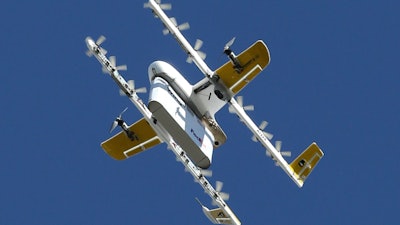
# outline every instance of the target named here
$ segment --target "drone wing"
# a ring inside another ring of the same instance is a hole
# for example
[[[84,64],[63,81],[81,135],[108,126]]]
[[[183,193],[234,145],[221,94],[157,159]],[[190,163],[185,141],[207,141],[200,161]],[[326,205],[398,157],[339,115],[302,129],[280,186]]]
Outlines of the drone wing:
[[[236,94],[242,89],[253,79],[269,64],[270,60],[270,55],[269,51],[267,47],[263,41],[259,40],[247,49],[238,55],[237,59],[241,66],[240,68],[236,68],[230,61],[226,63],[214,72],[220,77],[227,88],[234,94]]]
[[[156,145],[161,143],[161,141],[158,137],[156,133],[153,129],[148,123],[144,117],[129,127],[129,130],[133,133],[133,138],[129,138],[124,131],[119,132],[119,133],[107,140],[100,144],[108,155],[117,160],[122,160],[128,158],[146,150]]]

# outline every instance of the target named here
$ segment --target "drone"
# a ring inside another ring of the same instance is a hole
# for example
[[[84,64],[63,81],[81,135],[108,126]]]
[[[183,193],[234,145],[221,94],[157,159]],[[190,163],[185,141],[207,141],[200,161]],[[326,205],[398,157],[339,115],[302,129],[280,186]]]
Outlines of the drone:
[[[188,57],[186,61],[195,64],[205,76],[195,84],[190,84],[179,71],[167,62],[161,61],[154,61],[148,68],[148,73],[150,84],[149,100],[146,104],[137,94],[147,92],[146,88],[136,88],[133,80],[127,81],[119,72],[128,69],[125,65],[117,66],[115,56],[106,57],[108,51],[101,47],[106,38],[101,35],[96,41],[88,36],[85,41],[88,49],[87,56],[94,56],[101,64],[104,72],[110,75],[118,86],[122,95],[126,95],[144,117],[129,125],[123,120],[122,116],[126,109],[116,118],[111,127],[111,131],[120,126],[121,131],[103,142],[101,146],[108,155],[117,160],[123,160],[148,150],[155,146],[165,143],[196,181],[210,197],[215,208],[209,209],[196,198],[207,218],[214,224],[227,224],[240,225],[241,222],[226,202],[229,198],[229,194],[222,192],[223,182],[217,181],[215,187],[208,180],[214,150],[222,146],[227,140],[227,136],[215,118],[215,114],[221,110],[225,105],[229,103],[229,112],[237,115],[240,120],[253,134],[252,140],[261,144],[265,149],[266,153],[294,182],[298,187],[302,187],[305,181],[323,156],[323,152],[315,142],[308,146],[299,156],[289,163],[283,157],[291,157],[291,152],[281,151],[282,142],[276,141],[274,146],[271,142],[273,135],[264,130],[268,124],[265,120],[258,125],[249,117],[246,111],[254,110],[254,105],[243,106],[243,97],[236,95],[262,72],[270,64],[270,53],[265,43],[260,39],[245,50],[236,55],[231,47],[235,41],[235,37],[224,46],[223,51],[229,60],[217,69],[212,71],[205,62],[206,54],[200,50],[204,42],[197,39],[193,47],[187,40],[181,32],[189,28],[189,23],[178,24],[176,19],[168,17],[164,11],[172,9],[171,4],[162,3],[158,0],[150,0],[144,6],[152,11],[156,18],[160,19],[165,27],[163,35],[171,34],[182,48]]]

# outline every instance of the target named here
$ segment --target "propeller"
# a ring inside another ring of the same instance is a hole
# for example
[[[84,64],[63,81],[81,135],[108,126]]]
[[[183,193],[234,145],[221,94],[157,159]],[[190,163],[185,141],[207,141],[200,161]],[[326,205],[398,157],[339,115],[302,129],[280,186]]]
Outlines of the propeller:
[[[110,56],[109,59],[111,65],[117,70],[121,70],[126,71],[127,69],[127,65],[124,65],[116,66],[116,57],[114,56]],[[103,73],[107,73],[109,72],[106,67],[103,67],[102,69]]]
[[[282,141],[276,141],[275,143],[275,147],[276,149],[282,156],[287,157],[291,157],[291,152],[289,151],[281,151],[282,143]],[[266,155],[270,157],[272,157],[271,153],[267,150],[266,151]],[[278,165],[277,163],[276,165]]]
[[[135,84],[134,80],[129,80],[128,82],[127,80],[128,86],[129,84],[130,89],[134,90],[137,93],[145,93],[147,92],[147,88],[145,87],[140,88],[136,89],[135,88]],[[121,96],[124,96],[125,94],[121,89],[119,92]]]
[[[204,169],[200,169],[201,173],[201,175],[203,175],[205,177],[212,177],[213,173],[213,171],[212,170]],[[189,171],[185,166],[185,172],[189,172]],[[198,183],[199,181],[196,179],[194,179],[194,182]],[[177,156],[176,161],[180,161],[180,160]]]
[[[201,174],[206,177],[212,177],[213,173],[213,171],[211,170],[205,169],[201,169]]]
[[[126,71],[127,69],[127,65],[124,65],[116,66],[116,58],[115,56],[111,56],[109,59],[112,66],[113,66],[117,69],[115,70],[121,70]]]
[[[229,193],[221,192],[221,191],[223,187],[223,182],[219,181],[216,181],[216,187],[215,189],[218,194],[219,194],[222,199],[226,201],[229,200],[230,196]],[[217,205],[215,201],[216,200],[213,200],[212,205],[216,206]]]
[[[202,48],[203,42],[203,41],[199,39],[197,39],[194,46],[194,49],[203,60],[206,58],[206,53],[205,53],[201,51],[200,50],[201,46]],[[186,61],[188,63],[192,63],[193,61],[191,57],[189,56]]]
[[[106,38],[104,35],[101,35],[95,42],[95,43],[98,47],[102,54],[106,55],[107,54],[107,50],[99,46],[101,45],[101,44],[105,42]],[[91,50],[87,50],[86,53],[87,56],[91,57],[93,54]],[[90,38],[89,36],[88,38]]]
[[[237,102],[239,106],[240,106],[246,111],[253,111],[254,109],[254,105],[251,105],[243,106],[243,96],[238,96],[236,99]],[[235,111],[233,107],[231,105],[228,109],[230,113],[235,113]]]
[[[259,124],[259,129],[264,132],[263,133],[270,141],[273,137],[273,134],[266,132],[264,130],[268,124],[268,122],[266,121],[262,121],[260,125]],[[258,140],[256,136],[254,134],[252,138],[252,139],[254,142],[258,142]]]
[[[95,44],[96,42],[96,45],[100,46],[101,44],[105,42],[106,38],[104,35],[102,35],[96,40]]]
[[[190,28],[190,26],[188,22],[183,23],[179,25],[178,24],[176,18],[172,17],[171,19],[170,17],[171,22],[177,27],[177,29],[181,31],[186,30]],[[167,28],[163,30],[163,34],[166,35],[169,33],[170,33],[170,32]]]
[[[230,51],[231,52],[230,48],[233,44],[235,41],[236,37],[233,37],[229,42],[228,41],[224,47],[224,53],[228,55],[229,55]]]
[[[166,10],[170,10],[172,9],[172,5],[169,3],[167,3],[161,4],[161,0],[155,0],[155,2],[159,5],[161,9]],[[150,8],[150,4],[148,3],[144,3],[144,8]]]
[[[122,114],[126,112],[128,108],[129,107],[126,107],[113,122],[109,132],[111,133],[121,122],[121,125],[124,121],[122,119]]]

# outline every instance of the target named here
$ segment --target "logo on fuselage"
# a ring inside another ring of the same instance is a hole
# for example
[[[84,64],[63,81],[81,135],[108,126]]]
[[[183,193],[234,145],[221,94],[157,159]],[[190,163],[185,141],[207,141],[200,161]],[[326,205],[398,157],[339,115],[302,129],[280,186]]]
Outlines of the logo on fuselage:
[[[201,138],[196,134],[192,128],[191,127],[191,132],[192,134],[195,138],[197,140],[201,143],[200,144],[203,142],[202,138]]]

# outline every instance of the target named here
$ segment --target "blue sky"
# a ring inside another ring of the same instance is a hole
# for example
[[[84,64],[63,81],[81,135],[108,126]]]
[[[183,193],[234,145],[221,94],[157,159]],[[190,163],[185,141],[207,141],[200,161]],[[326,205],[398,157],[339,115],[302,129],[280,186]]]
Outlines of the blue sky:
[[[166,14],[176,17],[179,22],[190,22],[191,29],[183,33],[192,44],[198,37],[204,41],[203,49],[208,55],[206,62],[215,70],[227,60],[222,53],[224,44],[235,36],[236,40],[233,49],[238,53],[258,39],[264,40],[271,52],[271,65],[241,93],[246,104],[255,104],[256,111],[248,113],[256,122],[269,121],[268,131],[275,135],[273,141],[282,139],[284,148],[297,155],[315,140],[324,151],[325,156],[301,190],[268,158],[260,145],[251,141],[251,133],[225,107],[215,116],[228,135],[228,142],[214,153],[213,176],[210,181],[224,180],[224,191],[231,193],[230,206],[244,224],[398,224],[400,194],[398,188],[399,156],[397,143],[400,125],[399,86],[400,82],[399,55],[400,26],[399,3],[391,0],[381,1],[225,1],[205,0],[203,1],[172,1],[173,9]],[[171,36],[162,36],[162,23],[153,17],[140,1],[48,1],[13,1],[5,0],[0,8],[1,77],[0,88],[2,153],[0,157],[0,225],[28,224],[32,225],[111,224],[210,224],[195,200],[195,196],[210,207],[210,199],[163,145],[130,159],[120,162],[109,158],[100,147],[100,142],[109,137],[108,130],[112,121],[125,107],[130,106],[124,118],[130,123],[139,119],[140,115],[127,99],[119,96],[117,87],[110,78],[101,73],[101,67],[95,59],[86,57],[85,37],[104,35],[108,38],[103,46],[122,64],[129,65],[125,77],[136,81],[137,86],[148,86],[147,66],[154,60],[163,60],[172,64],[193,83],[204,77],[194,65],[186,64],[186,56]]]

